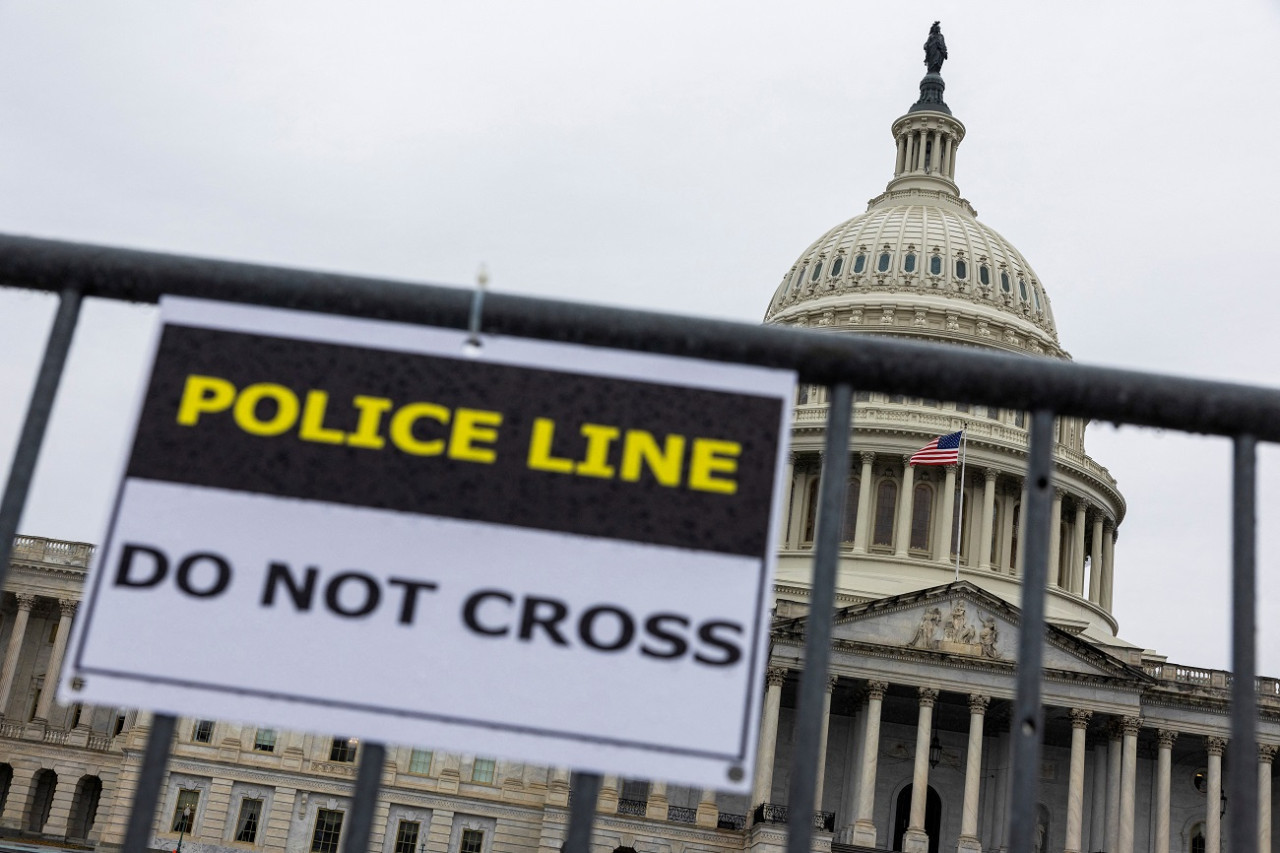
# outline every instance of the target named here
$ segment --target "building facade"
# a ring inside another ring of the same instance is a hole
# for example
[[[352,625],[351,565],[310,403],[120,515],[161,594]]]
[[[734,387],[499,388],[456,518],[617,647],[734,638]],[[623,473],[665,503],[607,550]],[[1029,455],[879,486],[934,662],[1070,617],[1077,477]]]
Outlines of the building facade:
[[[1026,414],[953,402],[858,393],[837,594],[838,604],[816,819],[818,848],[998,851],[1006,846],[1010,710],[1020,626],[1021,500],[1028,445]],[[1178,666],[1119,638],[1112,608],[1116,539],[1126,506],[1111,474],[1084,452],[1085,422],[1062,418],[1057,425],[1045,662],[1045,744],[1039,791],[1038,850],[1219,853],[1232,804],[1221,793],[1230,673]],[[1047,293],[1035,271],[1010,243],[978,219],[956,184],[957,154],[966,129],[945,104],[942,78],[933,70],[922,80],[920,100],[892,124],[893,178],[866,210],[820,236],[785,274],[766,311],[765,322],[810,328],[813,334],[879,334],[1065,360]],[[76,848],[120,846],[148,730],[148,716],[124,709],[57,705],[52,696],[92,549],[86,544],[19,536],[0,612],[0,847],[24,839]],[[804,642],[826,404],[821,387],[800,387],[794,411],[789,497],[783,522],[758,768],[751,798],[606,776],[598,803],[594,847],[640,853],[771,853],[782,850],[796,686]],[[215,720],[181,719],[153,837],[155,848],[189,847],[196,853],[265,850],[337,853],[361,745],[340,735],[301,734]],[[371,846],[385,853],[555,853],[564,841],[573,779],[570,771],[402,746],[389,748]],[[1260,678],[1259,831],[1263,853],[1271,849],[1273,756],[1280,741],[1280,681]],[[963,466],[912,466],[908,457],[933,437],[961,430],[966,434]]]

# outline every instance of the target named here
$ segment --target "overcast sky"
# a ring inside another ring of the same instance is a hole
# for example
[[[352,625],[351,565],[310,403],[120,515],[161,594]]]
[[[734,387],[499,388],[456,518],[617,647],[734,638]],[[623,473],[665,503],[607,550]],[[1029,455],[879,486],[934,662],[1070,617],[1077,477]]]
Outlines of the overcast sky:
[[[957,182],[982,219],[1020,248],[1049,292],[1063,344],[1081,361],[1274,385],[1280,280],[1275,49],[1280,40],[1278,7],[1262,3],[796,3],[423,2],[376,5],[254,2],[57,4],[13,1],[0,5],[0,231],[466,286],[484,261],[496,290],[758,322],[783,273],[812,241],[881,192],[894,166],[890,124],[915,101],[929,23],[940,18],[948,41],[947,102],[969,130],[957,158]],[[1124,637],[1187,664],[1227,668],[1228,442],[1093,424],[1087,447],[1117,478],[1130,506],[1117,543],[1116,610]],[[21,532],[96,543],[101,537],[152,308],[94,303],[87,307]],[[48,297],[0,289],[0,465],[8,464],[51,314]],[[1279,553],[1280,453],[1263,448],[1261,654],[1264,672],[1280,676]]]

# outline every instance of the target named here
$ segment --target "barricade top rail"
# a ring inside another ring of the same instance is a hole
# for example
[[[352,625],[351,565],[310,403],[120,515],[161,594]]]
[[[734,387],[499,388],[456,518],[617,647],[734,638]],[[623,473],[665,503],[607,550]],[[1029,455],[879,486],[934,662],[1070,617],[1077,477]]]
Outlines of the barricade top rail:
[[[848,335],[739,323],[504,294],[488,294],[484,302],[483,332],[727,361],[797,370],[803,381],[817,383],[852,382],[859,390],[901,393],[1023,410],[1051,409],[1055,414],[1224,436],[1250,435],[1261,441],[1280,442],[1280,389],[1093,366],[1063,361],[900,340],[873,334]],[[168,294],[466,329],[472,294],[469,289],[225,261],[0,234],[0,284],[57,294],[69,290],[85,296],[151,303]]]

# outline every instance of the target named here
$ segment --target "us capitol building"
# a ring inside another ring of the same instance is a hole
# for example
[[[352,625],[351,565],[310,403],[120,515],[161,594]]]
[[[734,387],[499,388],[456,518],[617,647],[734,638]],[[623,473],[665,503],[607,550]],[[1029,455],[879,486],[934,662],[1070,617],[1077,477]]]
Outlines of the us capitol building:
[[[865,392],[856,397],[823,761],[819,769],[816,847],[823,850],[1004,850],[1010,745],[1008,727],[1020,626],[1021,505],[1028,441],[1025,413]],[[1233,809],[1221,791],[1230,673],[1179,666],[1119,638],[1112,608],[1114,545],[1126,508],[1113,476],[1084,452],[1085,422],[1062,418],[1057,427],[1044,690],[1046,729],[1038,799],[1037,850],[1217,853]],[[878,334],[998,350],[1024,357],[1065,359],[1045,286],[1020,252],[978,217],[955,183],[964,127],[945,104],[940,69],[946,46],[934,27],[919,101],[892,123],[892,179],[866,210],[820,236],[785,273],[764,314],[767,323],[804,327],[819,335]],[[19,536],[0,614],[0,849],[120,847],[147,736],[148,716],[124,708],[60,706],[52,698],[92,549],[85,544]],[[820,387],[800,387],[794,411],[790,480],[776,584],[776,607],[754,791],[750,798],[606,776],[599,800],[594,847],[601,853],[778,853],[783,849],[796,687],[804,640],[826,403]],[[277,731],[224,721],[181,719],[154,829],[153,847],[204,853],[259,850],[337,853],[361,744],[341,736]],[[572,783],[570,771],[392,745],[373,827],[372,849],[393,853],[557,853],[565,837]],[[1270,852],[1273,757],[1280,742],[1280,680],[1260,679],[1260,849]],[[963,429],[968,433],[965,468],[910,466],[908,456],[934,437]]]

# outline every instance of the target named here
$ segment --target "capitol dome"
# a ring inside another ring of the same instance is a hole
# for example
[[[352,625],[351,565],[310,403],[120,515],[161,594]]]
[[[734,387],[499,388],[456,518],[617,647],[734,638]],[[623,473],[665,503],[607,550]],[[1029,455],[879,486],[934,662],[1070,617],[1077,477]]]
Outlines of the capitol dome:
[[[892,126],[897,152],[894,176],[883,193],[869,202],[867,211],[835,226],[808,247],[782,278],[766,313],[766,322],[794,325],[860,329],[890,334],[904,327],[911,335],[1067,358],[1059,343],[1049,299],[1038,277],[1021,253],[995,230],[978,221],[973,205],[959,196],[954,180],[956,151],[965,131],[941,101],[941,77],[935,77],[938,103],[923,100]]]
[[[821,334],[874,334],[1001,350],[1027,357],[1070,358],[1059,342],[1049,297],[1030,263],[1008,240],[982,222],[955,183],[956,153],[966,131],[944,102],[942,76],[930,72],[921,83],[921,99],[891,125],[896,150],[892,179],[864,212],[838,224],[813,242],[785,273],[766,310],[765,323],[807,327]],[[838,593],[843,603],[856,604],[964,579],[1015,605],[1020,599],[1021,506],[1029,442],[1027,413],[950,401],[857,391],[850,447],[854,454],[847,490]],[[1058,627],[1127,655],[1112,612],[1114,540],[1126,506],[1111,473],[1084,452],[1085,421],[1061,417],[1055,426],[1053,515],[1057,523],[1050,545],[1048,619]],[[778,566],[779,615],[804,609],[807,597],[826,418],[825,387],[801,386],[792,423],[791,489]],[[953,432],[964,435],[964,454],[959,465],[913,465],[911,455],[931,440]]]

